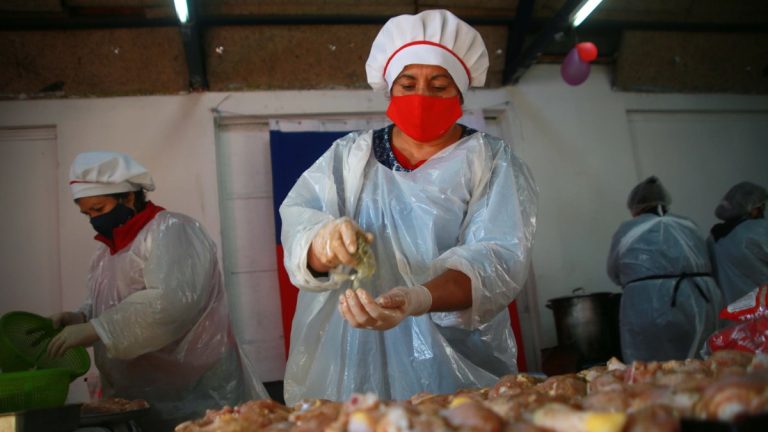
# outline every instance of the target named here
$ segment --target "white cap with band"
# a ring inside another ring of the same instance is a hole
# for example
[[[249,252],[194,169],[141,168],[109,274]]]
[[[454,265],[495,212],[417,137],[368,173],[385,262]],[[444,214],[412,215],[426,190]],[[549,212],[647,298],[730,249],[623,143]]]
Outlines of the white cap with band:
[[[127,155],[119,152],[86,152],[77,155],[70,168],[69,179],[70,189],[74,199],[91,196],[104,195],[142,190],[151,191],[155,189],[154,182],[148,171],[140,164]]]
[[[389,20],[382,28],[373,43],[366,67],[368,82],[374,90],[389,91],[394,81],[406,66],[412,64],[421,64],[442,66],[448,71],[461,92],[465,92],[470,86],[479,87],[485,83],[489,62],[487,51],[481,36],[475,29],[446,10],[428,10],[415,15],[400,15]]]

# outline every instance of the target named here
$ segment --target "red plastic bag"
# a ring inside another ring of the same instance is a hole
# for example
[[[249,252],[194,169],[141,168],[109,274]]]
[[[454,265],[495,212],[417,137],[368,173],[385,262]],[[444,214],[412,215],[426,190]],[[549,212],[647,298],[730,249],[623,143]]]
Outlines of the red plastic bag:
[[[720,318],[736,321],[747,321],[761,317],[768,316],[768,284],[759,287],[748,294],[735,301],[723,309],[720,314]]]
[[[768,352],[768,316],[762,316],[762,317],[741,323],[714,333],[710,337],[707,342],[709,348],[711,352],[722,350],[739,350],[752,353],[763,352]]]
[[[740,350],[752,353],[763,352],[768,354],[768,284],[754,289],[753,291],[732,303],[721,311],[720,318],[739,322],[740,323],[714,333],[708,338],[707,345],[711,352],[728,349]]]

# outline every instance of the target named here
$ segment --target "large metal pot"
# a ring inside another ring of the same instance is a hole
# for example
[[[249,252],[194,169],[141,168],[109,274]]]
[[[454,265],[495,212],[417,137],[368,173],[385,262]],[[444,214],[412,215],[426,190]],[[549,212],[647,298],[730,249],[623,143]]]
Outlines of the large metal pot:
[[[606,361],[612,356],[620,357],[620,340],[618,319],[621,294],[608,292],[589,293],[555,298],[548,300],[546,306],[553,311],[556,327],[557,337],[559,346],[576,348],[585,362],[595,362]],[[583,292],[583,288],[576,288],[573,293]]]

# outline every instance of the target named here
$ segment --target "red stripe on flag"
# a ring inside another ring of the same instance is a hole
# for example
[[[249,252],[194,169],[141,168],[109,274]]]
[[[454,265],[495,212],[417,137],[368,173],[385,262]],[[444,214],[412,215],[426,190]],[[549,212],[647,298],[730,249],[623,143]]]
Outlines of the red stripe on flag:
[[[289,352],[292,322],[295,312],[298,295],[298,289],[292,284],[285,268],[283,259],[284,253],[282,245],[278,244],[276,249],[277,255],[277,261],[278,277],[281,305],[282,321],[284,336],[286,360]]]
[[[525,354],[519,316],[516,305],[516,301],[511,302],[508,307],[511,324],[516,341],[517,349],[517,359],[518,371],[523,372],[527,372],[527,364]]]

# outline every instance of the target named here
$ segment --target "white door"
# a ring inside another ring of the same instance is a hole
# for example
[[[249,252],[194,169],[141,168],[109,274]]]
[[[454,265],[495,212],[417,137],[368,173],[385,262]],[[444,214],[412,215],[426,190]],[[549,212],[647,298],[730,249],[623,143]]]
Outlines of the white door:
[[[727,190],[736,183],[746,180],[768,187],[768,141],[768,112],[629,112],[628,117],[639,181],[653,174],[657,175],[670,193],[672,199],[671,212],[692,218],[699,226],[705,237],[712,225],[718,221],[714,216],[714,209]]]
[[[23,310],[47,316],[62,310],[59,259],[58,189],[58,162],[55,127],[40,128],[0,129],[0,207],[4,217],[0,226],[0,273],[2,280],[0,288],[0,314],[13,310]]]

